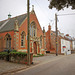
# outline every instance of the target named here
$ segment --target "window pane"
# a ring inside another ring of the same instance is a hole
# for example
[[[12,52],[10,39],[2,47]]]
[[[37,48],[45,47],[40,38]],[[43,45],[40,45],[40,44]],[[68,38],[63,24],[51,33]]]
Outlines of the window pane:
[[[21,41],[21,46],[23,46],[23,38]]]

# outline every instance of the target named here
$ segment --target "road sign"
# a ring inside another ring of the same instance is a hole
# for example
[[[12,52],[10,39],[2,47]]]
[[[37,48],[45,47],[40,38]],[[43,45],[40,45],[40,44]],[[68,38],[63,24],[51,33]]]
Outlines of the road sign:
[[[63,48],[66,48],[66,46],[63,46]]]

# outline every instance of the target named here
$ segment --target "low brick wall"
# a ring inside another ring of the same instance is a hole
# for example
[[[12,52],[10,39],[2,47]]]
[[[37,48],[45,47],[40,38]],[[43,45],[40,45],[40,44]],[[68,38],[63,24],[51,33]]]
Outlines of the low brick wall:
[[[11,62],[18,63],[27,64],[27,54],[23,55],[13,54],[9,54],[7,55],[3,55],[1,56],[0,54],[0,59],[3,60],[10,61]],[[30,53],[30,63],[34,62],[33,61],[33,53]]]
[[[20,56],[13,54],[15,55],[11,55],[10,53],[9,58],[10,63],[11,62],[18,63],[27,64],[27,53],[25,56],[19,55]],[[33,60],[33,53],[30,53],[30,61],[32,64]]]

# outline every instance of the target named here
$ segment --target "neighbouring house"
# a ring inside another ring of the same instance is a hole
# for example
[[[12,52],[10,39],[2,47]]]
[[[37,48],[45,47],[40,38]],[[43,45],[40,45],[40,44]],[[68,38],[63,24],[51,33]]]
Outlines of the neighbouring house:
[[[70,41],[70,47],[72,51],[73,49],[72,40],[73,42],[73,40],[71,36],[68,35],[70,34],[67,34],[63,37],[67,40]]]
[[[1,21],[0,22],[0,51],[2,51],[6,49],[15,49],[19,51],[26,52],[27,52],[27,41],[28,43],[27,38],[27,14],[20,15],[12,18],[11,17],[10,13],[8,16],[8,19]],[[30,13],[30,52],[33,52],[35,54],[41,53],[45,53],[46,47],[46,36],[44,27],[43,30],[42,30],[36,15],[34,9],[34,7],[32,7],[32,11]]]
[[[75,50],[75,38],[73,38],[72,43],[72,50]]]
[[[57,41],[58,47],[58,54],[68,54],[66,55],[71,54],[72,46],[72,38],[71,40],[72,37],[67,34],[65,37],[63,32],[62,34],[58,29],[58,37],[57,35],[58,39],[58,43]],[[46,33],[46,45],[47,51],[50,51],[50,53],[56,53],[56,32],[51,30],[51,26],[49,24],[48,31]]]
[[[71,54],[71,46],[70,48],[71,42],[69,40],[61,39],[61,54],[63,54],[67,55]]]
[[[73,49],[74,51],[75,49],[75,40],[72,41]]]
[[[72,48],[71,52],[72,54],[75,53],[75,38],[73,36],[72,41]]]
[[[51,26],[49,24],[48,29],[48,31],[46,33],[46,47],[47,51],[50,51],[50,53],[56,53],[56,32],[51,30]],[[61,53],[60,48],[61,50],[61,43],[60,39],[61,41],[60,36],[58,36],[58,53],[60,54]]]

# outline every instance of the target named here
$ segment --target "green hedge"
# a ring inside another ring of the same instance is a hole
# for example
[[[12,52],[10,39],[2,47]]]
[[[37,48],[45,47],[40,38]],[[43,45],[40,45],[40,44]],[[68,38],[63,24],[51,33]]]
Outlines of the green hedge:
[[[2,59],[8,55],[15,56],[19,56],[19,57],[27,55],[27,53],[23,52],[13,52],[13,51],[9,53],[5,52],[0,52],[0,60],[2,57]]]
[[[0,55],[5,55],[5,56],[10,54],[13,55],[13,54],[18,55],[27,55],[27,53],[23,52],[10,52],[9,54],[6,52],[0,52]]]
[[[18,51],[13,49],[11,52],[16,52]]]
[[[0,59],[4,59],[4,57],[7,57],[5,56],[10,55],[6,52],[0,52]]]
[[[5,55],[5,56],[9,54],[6,52],[0,52],[0,55]]]
[[[27,53],[23,52],[10,52],[11,55],[27,55]]]

